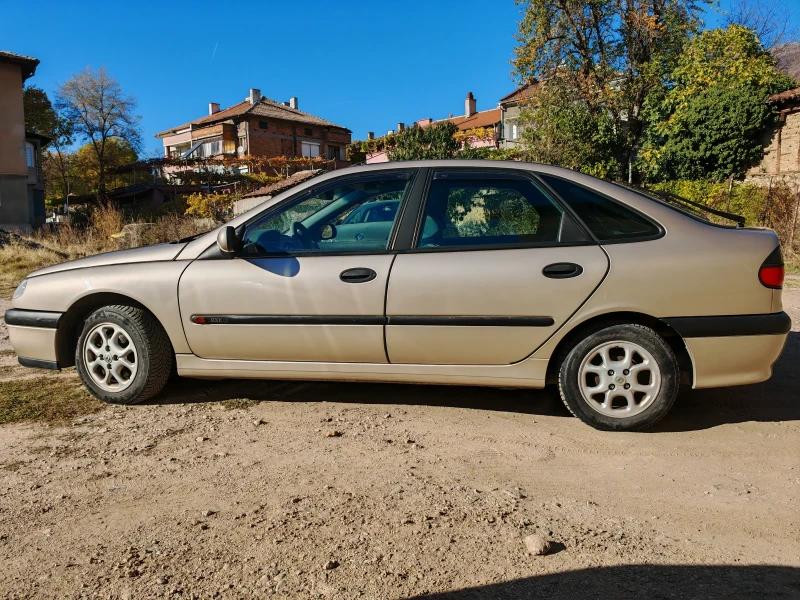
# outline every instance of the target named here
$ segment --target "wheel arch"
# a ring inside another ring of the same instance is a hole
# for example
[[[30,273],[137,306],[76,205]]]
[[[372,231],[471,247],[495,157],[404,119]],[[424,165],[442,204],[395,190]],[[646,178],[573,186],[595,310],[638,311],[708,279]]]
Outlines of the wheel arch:
[[[622,311],[597,315],[579,324],[569,331],[557,344],[548,363],[546,378],[547,383],[557,383],[559,370],[570,349],[579,341],[594,331],[615,324],[638,324],[651,328],[665,340],[677,358],[681,375],[681,383],[692,384],[694,376],[694,367],[691,355],[683,339],[677,331],[658,318],[643,313],[628,311]]]
[[[75,301],[63,315],[60,320],[56,335],[56,351],[58,364],[61,368],[75,366],[75,350],[84,320],[94,311],[104,306],[115,305],[122,305],[133,306],[146,311],[158,319],[150,309],[137,300],[123,294],[112,292],[95,292],[82,297]]]

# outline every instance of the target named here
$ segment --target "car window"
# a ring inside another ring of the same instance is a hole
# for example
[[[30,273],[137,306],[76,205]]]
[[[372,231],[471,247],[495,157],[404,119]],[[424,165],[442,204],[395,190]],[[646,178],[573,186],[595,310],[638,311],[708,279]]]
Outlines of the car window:
[[[246,226],[242,244],[242,255],[261,255],[275,253],[288,253],[386,250],[398,207],[404,195],[408,182],[408,175],[404,173],[357,179],[352,179],[345,183],[335,184],[294,201]],[[387,210],[383,207],[391,203],[387,201],[393,201],[394,207]]]
[[[424,226],[417,247],[475,246],[545,242],[557,242],[561,231],[562,211],[535,183],[525,178],[446,172],[435,174],[429,191],[425,209]]]
[[[648,238],[660,234],[660,229],[652,222],[625,206],[589,189],[564,179],[543,174],[538,175],[569,205],[597,239],[602,242]]]

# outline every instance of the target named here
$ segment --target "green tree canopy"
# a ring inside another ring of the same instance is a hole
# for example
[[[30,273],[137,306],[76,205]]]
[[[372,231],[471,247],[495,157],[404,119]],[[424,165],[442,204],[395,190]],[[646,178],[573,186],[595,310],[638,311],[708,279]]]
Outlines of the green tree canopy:
[[[27,86],[23,92],[23,101],[26,131],[30,131],[50,138],[54,137],[57,126],[57,115],[46,93],[42,89],[35,86]]]
[[[562,164],[558,148],[581,146],[563,157],[573,163],[576,156],[592,155],[596,139],[608,140],[611,144],[603,150],[612,152],[602,168],[615,163],[622,169],[635,154],[648,123],[644,119],[643,108],[648,97],[653,91],[664,87],[686,41],[700,25],[700,9],[708,0],[516,0],[523,8],[513,63],[514,73],[521,82],[540,80],[539,93],[549,96],[538,103],[533,102],[522,120],[534,125],[546,122],[546,115],[537,116],[535,111],[556,108],[563,116],[576,111],[580,122],[572,132],[554,126],[530,137],[528,143],[534,155],[553,157],[548,161]],[[596,169],[597,163],[579,168]]]
[[[446,121],[425,127],[421,127],[417,124],[394,135],[396,146],[388,151],[388,157],[390,161],[430,159],[441,159],[454,158],[460,147],[460,143],[453,137],[459,129],[451,122]]]

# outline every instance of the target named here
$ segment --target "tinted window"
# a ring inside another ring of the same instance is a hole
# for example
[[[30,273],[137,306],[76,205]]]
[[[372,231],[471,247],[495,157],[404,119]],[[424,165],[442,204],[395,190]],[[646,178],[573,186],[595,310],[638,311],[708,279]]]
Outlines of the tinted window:
[[[418,247],[473,246],[543,242],[555,242],[559,240],[563,212],[532,182],[526,178],[496,177],[478,174],[448,173],[436,173],[430,188],[425,208],[424,226]]]
[[[399,205],[408,183],[408,177],[388,175],[336,184],[287,204],[248,225],[244,233],[242,254],[247,255],[260,255],[278,253],[357,251],[377,251],[386,249]],[[372,209],[383,218],[364,218],[373,214]],[[378,210],[385,205],[389,210]]]
[[[621,204],[581,186],[560,178],[547,175],[540,174],[541,178],[573,209],[599,241],[608,241],[645,238],[657,235],[661,232],[653,223]]]

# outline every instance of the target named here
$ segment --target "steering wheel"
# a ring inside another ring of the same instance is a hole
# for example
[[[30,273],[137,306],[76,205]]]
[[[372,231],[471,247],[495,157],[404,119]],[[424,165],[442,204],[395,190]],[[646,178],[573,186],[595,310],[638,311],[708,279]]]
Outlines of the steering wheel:
[[[309,249],[320,249],[316,243],[312,238],[307,228],[301,222],[294,222],[292,225],[292,234],[300,243],[303,248]]]

